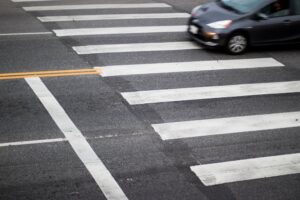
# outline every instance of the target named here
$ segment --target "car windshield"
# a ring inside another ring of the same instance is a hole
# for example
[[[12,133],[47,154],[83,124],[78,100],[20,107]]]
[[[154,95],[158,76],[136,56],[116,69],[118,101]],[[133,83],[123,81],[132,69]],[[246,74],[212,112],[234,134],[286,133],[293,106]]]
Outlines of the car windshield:
[[[258,7],[262,2],[262,0],[220,0],[220,1],[224,7],[227,7],[229,9],[234,10],[241,13],[248,13],[252,11]]]

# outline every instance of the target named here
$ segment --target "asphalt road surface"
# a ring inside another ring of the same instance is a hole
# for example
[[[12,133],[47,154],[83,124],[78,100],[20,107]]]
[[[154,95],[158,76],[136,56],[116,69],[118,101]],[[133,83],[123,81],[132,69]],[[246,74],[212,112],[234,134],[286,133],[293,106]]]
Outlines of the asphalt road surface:
[[[230,56],[221,51],[210,51],[203,49],[188,38],[185,32],[190,9],[204,1],[188,0],[0,0],[0,200],[7,200],[190,200],[300,200],[300,48],[295,46],[256,48],[240,56]]]

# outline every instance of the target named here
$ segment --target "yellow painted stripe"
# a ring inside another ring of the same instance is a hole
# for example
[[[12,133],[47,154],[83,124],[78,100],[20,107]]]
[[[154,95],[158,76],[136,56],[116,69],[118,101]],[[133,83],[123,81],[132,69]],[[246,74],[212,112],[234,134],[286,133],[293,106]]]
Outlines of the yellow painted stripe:
[[[20,79],[34,77],[57,77],[70,76],[89,75],[98,75],[101,73],[100,69],[76,69],[74,70],[64,70],[46,71],[27,72],[8,73],[0,74],[0,80],[1,80]]]

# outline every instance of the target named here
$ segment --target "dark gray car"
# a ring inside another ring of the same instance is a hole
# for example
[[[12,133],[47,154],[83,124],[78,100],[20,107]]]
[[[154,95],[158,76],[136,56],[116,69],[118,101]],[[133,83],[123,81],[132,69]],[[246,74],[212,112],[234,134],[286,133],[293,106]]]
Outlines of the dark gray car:
[[[188,31],[193,38],[201,44],[210,47],[225,47],[227,51],[233,54],[240,54],[246,51],[246,50],[250,45],[255,46],[277,44],[300,43],[300,0],[217,0],[217,1],[201,5],[193,9],[191,18],[189,20],[189,26]]]

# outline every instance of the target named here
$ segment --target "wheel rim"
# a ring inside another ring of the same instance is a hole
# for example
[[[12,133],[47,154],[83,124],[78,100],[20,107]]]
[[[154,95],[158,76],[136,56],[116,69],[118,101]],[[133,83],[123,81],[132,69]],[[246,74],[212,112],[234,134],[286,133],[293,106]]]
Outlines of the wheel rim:
[[[228,45],[230,51],[234,53],[240,53],[244,51],[246,49],[247,45],[247,40],[244,36],[240,35],[238,35],[233,37],[232,37],[229,42]]]

